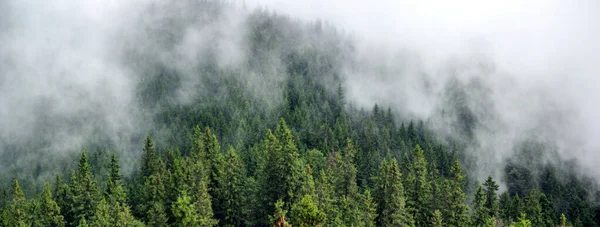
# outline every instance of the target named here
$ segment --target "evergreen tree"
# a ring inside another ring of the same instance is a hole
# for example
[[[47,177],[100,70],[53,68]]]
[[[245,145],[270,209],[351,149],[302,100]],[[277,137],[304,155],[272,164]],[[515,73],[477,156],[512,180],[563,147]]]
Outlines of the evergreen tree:
[[[292,226],[287,223],[287,222],[285,218],[288,211],[284,209],[284,203],[282,200],[278,200],[274,205],[274,207],[275,213],[271,216],[270,221],[272,222],[273,226],[280,227],[285,227]]]
[[[28,214],[26,212],[26,205],[24,193],[22,191],[17,179],[14,179],[12,186],[12,202],[10,206],[10,211],[11,209],[10,216],[11,220],[10,222],[10,226],[28,226],[27,219]]]
[[[522,202],[520,198],[519,194],[515,194],[510,203],[510,209],[509,221],[514,221],[518,220],[523,212]]]
[[[320,226],[325,220],[325,213],[318,209],[317,203],[315,202],[310,194],[305,194],[301,200],[293,205],[290,215],[292,222],[296,226],[305,227],[316,226]]]
[[[540,205],[542,209],[542,214],[543,226],[553,227],[557,225],[555,225],[556,214],[553,206],[551,201],[548,200],[544,193],[542,193],[541,192],[539,202],[540,200]]]
[[[536,190],[531,190],[524,199],[524,211],[533,226],[543,226],[544,224],[542,209],[540,202],[539,203],[540,193]]]
[[[477,189],[473,202],[474,212],[473,211],[472,222],[473,226],[482,227],[484,227],[489,218],[490,218],[488,209],[485,205],[487,200],[486,195],[481,185],[479,183]]]
[[[497,192],[499,187],[496,183],[492,178],[491,176],[488,176],[487,180],[483,183],[485,196],[486,197],[485,206],[488,209],[490,218],[491,217],[498,217],[499,213],[499,206]]]
[[[73,197],[71,190],[68,184],[63,183],[61,177],[57,174],[55,182],[55,200],[60,209],[61,213],[64,217],[66,224],[72,226],[77,224],[78,220],[72,215]],[[72,180],[75,174],[72,171]]]
[[[443,227],[443,218],[442,214],[439,210],[435,210],[433,214],[432,225],[434,227]]]
[[[415,221],[416,226],[430,226],[432,217],[431,210],[432,191],[427,170],[428,165],[424,156],[424,152],[418,144],[412,152],[412,163],[407,178],[406,192],[407,194],[407,208],[410,210]]]
[[[516,222],[510,225],[510,227],[531,227],[532,225],[531,221],[526,218],[526,214],[525,213],[521,213],[520,216]]]
[[[116,153],[111,153],[111,159],[109,165],[109,174],[107,180],[105,192],[105,196],[110,202],[110,203],[114,202],[118,202],[122,204],[125,202],[126,198],[125,191],[124,192],[122,181],[121,183],[122,176],[120,172],[120,166],[116,157]]]
[[[499,199],[500,211],[499,217],[500,215],[500,219],[507,223],[509,223],[511,219],[511,199],[509,194],[507,193],[509,192],[504,192],[500,195]]]
[[[265,141],[265,156],[257,175],[259,178],[259,192],[258,198],[260,205],[260,211],[257,215],[257,219],[259,219],[267,214],[275,212],[273,206],[277,200],[282,199],[285,205],[293,202],[296,195],[296,190],[300,188],[300,176],[301,172],[299,156],[291,131],[287,127],[284,120],[282,118],[277,127],[275,135],[268,131]]]
[[[113,218],[114,218],[111,214],[110,207],[106,199],[102,198],[99,203],[98,203],[95,211],[95,215],[91,216],[89,225],[93,226],[104,227],[112,226],[114,222]]]
[[[389,162],[384,160],[380,166],[379,174],[377,177],[375,199],[378,205],[377,212],[378,213],[377,222],[379,226],[413,226],[413,219],[407,211],[405,207],[404,189],[401,182],[401,175],[396,160],[393,159]]]
[[[362,224],[362,225],[359,226],[372,227],[376,226],[377,210],[377,205],[374,199],[371,195],[370,190],[366,189],[368,190],[365,190],[362,197],[363,197],[363,203],[361,207],[362,210],[359,215],[360,215]]]
[[[246,199],[244,195],[245,181],[245,168],[242,161],[233,148],[230,148],[226,155],[226,160],[223,167],[223,173],[218,180],[220,188],[218,188],[216,193],[218,197],[219,204],[213,204],[219,207],[219,209],[222,212],[220,220],[220,225],[227,226],[240,226],[244,225],[245,215],[246,212],[245,207],[245,203]],[[214,217],[218,217],[216,213]]]
[[[50,185],[46,182],[44,188],[40,197],[40,212],[39,219],[40,223],[44,226],[55,226],[60,227],[65,226],[65,222],[64,218],[60,213],[60,209],[58,205],[52,197]]]
[[[74,176],[71,180],[71,184],[70,186],[73,197],[73,203],[71,213],[74,220],[89,219],[93,217],[95,212],[97,203],[99,200],[99,192],[91,172],[91,166],[89,165],[87,156],[85,151],[83,151],[79,163],[76,174]]]
[[[463,191],[465,175],[462,173],[461,166],[459,162],[456,156],[451,167],[451,179],[448,184],[448,195],[444,211],[444,219],[445,223],[449,226],[466,226],[469,222],[469,209],[465,202],[466,195]]]
[[[218,222],[210,217],[203,216],[199,214],[197,209],[192,201],[191,197],[188,196],[186,191],[182,191],[182,192],[175,203],[172,206],[173,213],[176,219],[174,225],[177,226],[214,226]]]

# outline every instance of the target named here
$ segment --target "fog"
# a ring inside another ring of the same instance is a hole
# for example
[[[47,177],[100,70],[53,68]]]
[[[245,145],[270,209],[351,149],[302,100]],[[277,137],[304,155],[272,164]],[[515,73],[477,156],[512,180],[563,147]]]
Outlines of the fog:
[[[500,179],[503,165],[521,143],[530,140],[552,144],[542,161],[556,162],[556,153],[563,160],[575,159],[584,166],[582,173],[591,174],[600,181],[600,152],[600,123],[597,119],[599,78],[600,41],[600,3],[596,1],[432,1],[320,1],[248,0],[244,2],[231,1],[232,10],[223,12],[219,18],[198,14],[183,1],[175,4],[160,0],[144,1],[9,0],[0,2],[0,113],[0,155],[16,161],[0,163],[1,170],[20,172],[34,159],[71,157],[83,148],[86,139],[98,136],[97,143],[108,142],[117,150],[133,156],[138,154],[139,141],[128,138],[146,135],[149,127],[145,122],[153,112],[140,112],[140,100],[136,95],[137,83],[150,73],[147,65],[158,64],[180,73],[182,82],[173,101],[186,105],[197,92],[206,92],[205,86],[193,73],[203,62],[214,61],[222,68],[236,68],[249,59],[243,24],[248,12],[258,7],[306,21],[323,20],[348,34],[354,42],[351,59],[341,65],[348,99],[353,104],[368,109],[377,103],[399,110],[399,120],[422,119],[443,138],[466,140],[469,156],[478,161],[475,178],[481,179],[491,174]],[[275,81],[281,69],[279,59],[269,59],[270,68],[260,72],[250,71],[246,76],[247,87],[257,97],[276,96]],[[41,144],[33,148],[36,152],[25,152],[15,147],[36,140]],[[164,21],[181,37],[173,38],[159,29]],[[476,121],[472,128],[461,128],[465,110],[469,113],[466,117]],[[160,20],[176,15],[179,20]],[[245,3],[250,10],[241,10]],[[164,43],[176,40],[171,46]]]
[[[599,39],[600,3],[596,1],[472,1],[468,0],[448,1],[315,1],[257,0],[254,4],[308,20],[320,19],[342,28],[358,39],[357,61],[371,67],[350,66],[347,72],[349,98],[368,109],[375,103],[390,105],[411,118],[427,119],[441,136],[457,137],[456,125],[457,117],[448,103],[463,105],[478,119],[474,131],[475,142],[471,143],[469,151],[479,163],[476,177],[480,180],[490,174],[498,178],[505,162],[524,141],[532,140],[554,145],[546,149],[556,151],[562,160],[575,159],[584,166],[584,172],[600,180],[600,168],[596,164],[600,159],[600,123],[597,118],[600,81],[599,53],[600,48]],[[451,101],[457,93],[448,88],[449,84],[458,84],[465,98]],[[546,152],[550,157],[535,157],[546,161],[556,162],[555,152]]]

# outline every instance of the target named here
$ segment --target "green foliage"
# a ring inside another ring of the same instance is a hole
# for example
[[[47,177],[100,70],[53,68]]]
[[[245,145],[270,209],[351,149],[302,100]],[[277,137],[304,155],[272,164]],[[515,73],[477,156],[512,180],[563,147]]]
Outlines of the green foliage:
[[[295,226],[306,227],[315,226],[319,226],[324,223],[325,219],[325,214],[323,211],[319,210],[315,200],[313,200],[312,196],[307,194],[303,196],[301,200],[293,205],[290,214],[291,219]]]
[[[401,181],[401,177],[396,160],[392,159],[391,161],[384,160],[379,167],[379,173],[377,177],[377,187],[375,192],[375,196],[378,206],[377,210],[378,215],[377,220],[378,225],[383,226],[413,226],[414,224],[413,218],[405,207],[404,189]]]
[[[60,227],[65,226],[65,221],[63,217],[60,212],[60,208],[53,198],[51,193],[50,184],[46,183],[43,190],[39,200],[40,202],[40,208],[39,221],[42,226],[55,226]]]
[[[486,224],[489,218],[490,218],[489,213],[488,207],[486,207],[486,203],[487,199],[483,189],[481,185],[479,183],[475,194],[473,203],[474,211],[471,219],[472,221],[473,226],[481,227],[486,226]]]
[[[487,180],[483,183],[485,196],[486,200],[485,203],[485,207],[488,209],[490,218],[491,217],[498,217],[499,215],[499,203],[497,194],[496,194],[499,188],[499,184],[498,186],[494,180],[493,180],[491,176],[488,176]]]

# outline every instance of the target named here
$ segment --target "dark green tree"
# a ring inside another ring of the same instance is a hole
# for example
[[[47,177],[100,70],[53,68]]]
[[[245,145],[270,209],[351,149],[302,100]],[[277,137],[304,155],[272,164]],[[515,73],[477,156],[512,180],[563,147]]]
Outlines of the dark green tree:
[[[407,203],[407,207],[414,219],[416,226],[430,226],[432,215],[431,210],[432,190],[427,170],[428,165],[425,159],[424,152],[418,144],[412,152],[412,163],[407,176],[405,188],[406,188]]]
[[[89,219],[93,217],[95,213],[100,194],[92,175],[91,170],[85,150],[82,153],[77,170],[74,176],[71,180],[70,188],[73,198],[72,210],[70,211],[75,220]]]
[[[377,177],[375,195],[375,199],[378,205],[377,208],[378,213],[377,222],[379,226],[413,226],[413,219],[405,207],[404,189],[402,184],[401,175],[396,160],[392,159],[391,161],[383,161],[379,168],[379,173]]]
[[[488,209],[490,218],[491,217],[499,217],[499,205],[497,193],[499,187],[490,175],[487,179],[483,184],[484,188],[485,198],[486,196],[485,207]]]
[[[218,211],[222,212],[220,218],[220,225],[225,226],[243,226],[245,223],[245,217],[246,211],[245,202],[246,200],[244,190],[246,186],[245,182],[246,182],[245,168],[241,159],[233,148],[230,148],[225,156],[225,161],[222,166],[223,172],[217,180],[220,187],[216,190],[217,200],[219,203],[214,205],[219,207]],[[218,217],[216,213],[214,217]]]
[[[488,208],[485,206],[487,200],[486,195],[481,185],[479,183],[474,197],[473,204],[474,211],[471,219],[472,221],[472,225],[478,227],[482,227],[486,226],[486,223],[490,217]]]

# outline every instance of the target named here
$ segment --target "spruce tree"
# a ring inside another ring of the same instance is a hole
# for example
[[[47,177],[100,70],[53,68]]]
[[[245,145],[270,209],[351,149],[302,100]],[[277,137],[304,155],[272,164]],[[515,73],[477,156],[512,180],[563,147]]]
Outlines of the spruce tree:
[[[427,170],[428,163],[425,159],[423,150],[417,144],[412,154],[412,163],[407,178],[407,185],[405,185],[407,196],[407,207],[410,211],[415,221],[415,226],[430,226],[432,217],[431,210],[432,191]]]
[[[482,187],[479,183],[474,197],[473,204],[474,211],[471,219],[472,221],[472,225],[478,227],[484,227],[489,218],[489,213],[488,209],[485,205],[487,200],[486,196]]]
[[[466,195],[463,191],[465,175],[462,173],[461,166],[459,162],[456,156],[451,167],[451,179],[449,182],[449,187],[448,196],[444,211],[446,212],[444,219],[445,223],[449,226],[466,226],[469,222],[469,209],[465,202]]]
[[[296,195],[298,189],[300,189],[300,180],[301,170],[299,156],[291,131],[287,127],[284,120],[281,118],[274,135],[269,131],[266,136],[264,146],[266,150],[264,154],[264,159],[257,174],[259,178],[259,193],[257,198],[260,205],[259,211],[256,218],[259,219],[275,212],[273,206],[280,198],[286,204],[292,204],[294,200],[298,195]],[[286,205],[286,210],[288,209],[290,205]]]
[[[242,161],[233,148],[230,148],[225,157],[224,167],[222,165],[223,173],[218,179],[219,185],[220,186],[216,191],[218,204],[213,204],[213,206],[218,206],[221,213],[220,225],[227,226],[240,226],[244,225],[245,215],[246,211],[245,204],[246,200],[244,190],[246,186],[245,181],[245,168]],[[218,217],[216,213],[214,217]]]
[[[304,227],[319,226],[323,224],[325,220],[325,213],[318,209],[317,202],[313,200],[313,196],[309,194],[305,194],[299,202],[295,203],[292,207],[290,214],[291,219],[295,226]]]
[[[487,179],[483,184],[484,188],[485,198],[486,196],[485,207],[488,209],[490,218],[491,217],[498,217],[499,215],[499,203],[497,193],[499,187],[490,175]]]
[[[27,219],[28,215],[26,212],[26,205],[24,193],[22,191],[17,179],[14,179],[12,186],[12,202],[10,206],[10,226],[17,226],[22,227],[28,226]]]
[[[55,226],[60,227],[65,226],[65,221],[63,216],[61,215],[59,206],[52,197],[50,185],[46,182],[44,188],[40,197],[40,211],[39,219],[40,223],[44,226]]]
[[[93,217],[96,209],[97,203],[99,200],[99,192],[91,172],[91,166],[89,165],[87,156],[85,150],[82,153],[77,170],[74,176],[71,180],[71,184],[70,186],[73,197],[73,203],[71,213],[74,220],[89,219]]]
[[[434,227],[443,227],[443,218],[442,214],[439,210],[435,210],[433,214],[432,225]]]
[[[531,190],[524,199],[524,211],[533,226],[543,226],[544,224],[542,209],[539,199],[540,197],[540,193],[536,190]]]
[[[380,165],[376,183],[375,197],[378,205],[377,212],[378,213],[377,222],[379,226],[413,226],[413,220],[405,207],[404,189],[401,182],[401,175],[396,160],[392,158],[392,161],[388,161],[384,160]]]
[[[374,199],[371,195],[370,190],[366,189],[363,194],[362,197],[363,203],[362,201],[361,211],[359,215],[362,225],[358,226],[372,227],[376,226],[377,210],[377,205]]]

